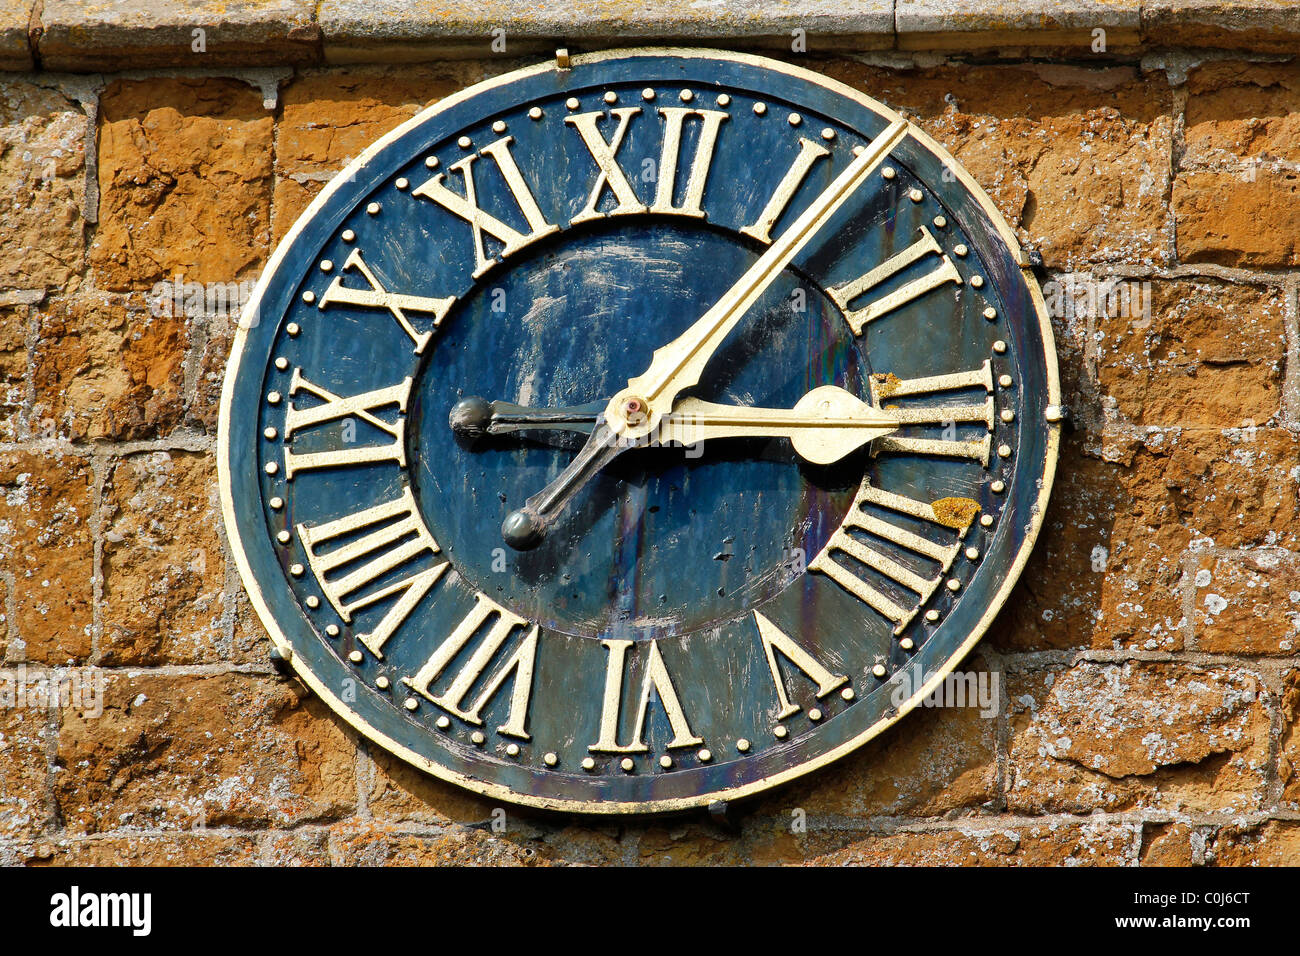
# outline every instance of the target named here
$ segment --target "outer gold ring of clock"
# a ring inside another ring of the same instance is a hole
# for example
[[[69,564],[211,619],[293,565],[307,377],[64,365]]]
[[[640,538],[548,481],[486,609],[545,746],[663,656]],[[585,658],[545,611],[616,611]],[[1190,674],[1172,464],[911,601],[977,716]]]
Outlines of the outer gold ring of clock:
[[[240,317],[224,382],[218,426],[218,467],[222,512],[233,555],[246,591],[275,646],[288,657],[298,677],[338,715],[361,734],[429,774],[491,798],[549,810],[602,815],[677,811],[744,798],[803,776],[840,759],[896,723],[926,698],[973,649],[999,612],[1024,569],[1043,523],[1059,455],[1060,425],[1043,421],[1049,431],[1039,494],[1032,508],[1033,520],[1002,583],[977,624],[939,670],[890,717],[880,719],[851,740],[800,764],[735,788],[678,799],[654,801],[586,801],[543,798],[456,773],[406,747],[362,721],[300,661],[270,611],[245,556],[235,515],[230,469],[229,414],[248,326],[246,317],[257,316],[266,287],[295,238],[337,189],[355,177],[384,147],[424,121],[484,91],[556,69],[551,61],[483,81],[441,100],[372,143],[318,194],[276,247]],[[943,146],[913,124],[909,134],[947,165],[964,187],[977,200],[1022,269],[1039,321],[1047,383],[1047,405],[1061,404],[1059,373],[1051,325],[1040,287],[1030,272],[1016,237],[984,190]],[[731,60],[780,73],[814,84],[859,103],[888,120],[900,118],[894,111],[847,85],[805,69],[762,56],[699,48],[633,47],[573,56],[574,66],[638,56]]]

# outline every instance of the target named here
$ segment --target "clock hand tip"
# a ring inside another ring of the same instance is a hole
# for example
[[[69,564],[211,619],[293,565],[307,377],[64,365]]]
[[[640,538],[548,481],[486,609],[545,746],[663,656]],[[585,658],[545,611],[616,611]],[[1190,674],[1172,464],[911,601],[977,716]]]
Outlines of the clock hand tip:
[[[449,425],[458,436],[465,438],[477,438],[487,433],[493,417],[492,405],[481,397],[473,396],[461,400],[454,405],[449,414]]]
[[[538,517],[525,509],[520,509],[510,513],[502,524],[502,536],[506,543],[515,550],[520,551],[530,550],[538,545],[544,536],[544,528]]]

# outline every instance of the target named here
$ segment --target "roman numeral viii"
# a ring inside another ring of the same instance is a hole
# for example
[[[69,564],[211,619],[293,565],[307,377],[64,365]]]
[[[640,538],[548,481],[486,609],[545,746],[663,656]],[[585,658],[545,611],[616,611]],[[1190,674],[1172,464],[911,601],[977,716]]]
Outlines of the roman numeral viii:
[[[439,547],[419,516],[411,490],[407,486],[399,498],[319,525],[297,524],[297,531],[307,553],[308,562],[328,600],[344,621],[350,624],[358,611],[397,595],[397,599],[371,631],[357,636],[363,645],[381,660],[383,647],[445,571],[446,562],[393,579],[392,573],[425,553],[438,554]]]

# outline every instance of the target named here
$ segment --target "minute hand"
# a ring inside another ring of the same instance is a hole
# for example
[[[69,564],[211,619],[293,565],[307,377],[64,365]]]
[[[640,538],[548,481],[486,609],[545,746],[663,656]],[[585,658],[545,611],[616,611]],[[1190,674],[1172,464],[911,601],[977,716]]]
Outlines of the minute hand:
[[[614,431],[626,437],[637,437],[652,430],[661,418],[671,411],[678,393],[697,384],[710,358],[738,321],[907,133],[908,123],[900,119],[891,124],[856,157],[723,296],[681,336],[655,351],[649,368],[610,401],[606,411],[607,422]]]

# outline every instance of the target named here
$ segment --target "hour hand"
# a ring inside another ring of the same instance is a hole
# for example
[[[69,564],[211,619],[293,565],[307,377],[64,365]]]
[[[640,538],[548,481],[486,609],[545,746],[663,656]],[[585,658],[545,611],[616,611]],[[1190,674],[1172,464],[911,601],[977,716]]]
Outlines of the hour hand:
[[[659,423],[658,441],[692,445],[708,439],[735,437],[788,438],[796,454],[814,464],[833,464],[873,440],[894,432],[900,423],[898,419],[861,400],[843,388],[827,385],[809,391],[791,410],[715,404],[692,398],[679,400],[675,409]]]
[[[469,439],[535,429],[572,431],[590,434],[600,413],[607,403],[603,401],[569,407],[537,408],[500,401],[491,401],[478,397],[468,397],[454,405],[449,415],[449,424],[458,437]]]

